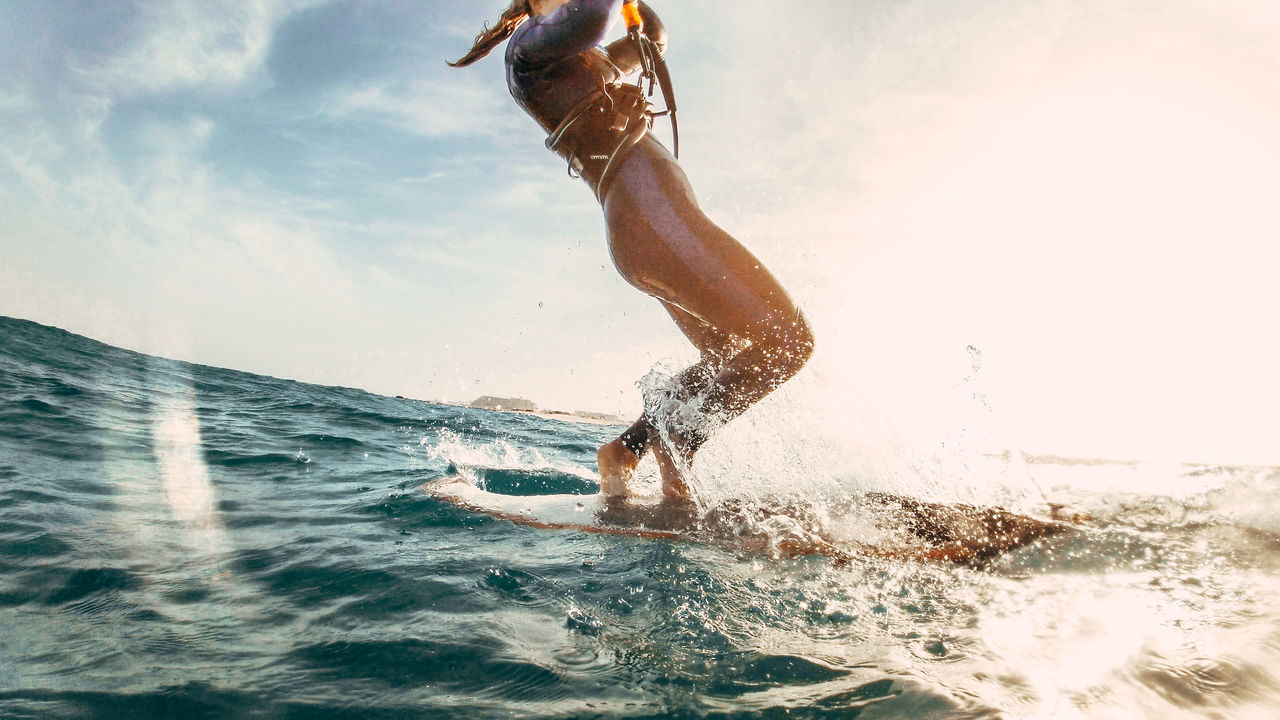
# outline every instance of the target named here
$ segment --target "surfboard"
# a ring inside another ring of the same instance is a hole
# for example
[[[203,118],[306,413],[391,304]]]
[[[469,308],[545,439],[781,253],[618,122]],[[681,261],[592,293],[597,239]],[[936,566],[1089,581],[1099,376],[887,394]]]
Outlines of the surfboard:
[[[518,524],[545,529],[570,530],[592,533],[611,534],[658,539],[682,539],[681,528],[669,526],[665,529],[650,527],[641,519],[633,517],[626,519],[611,519],[609,497],[599,494],[504,495],[483,490],[464,478],[454,476],[430,482],[423,488],[427,493],[469,511],[494,517]]]
[[[691,504],[675,504],[656,499],[617,498],[600,495],[507,495],[489,492],[458,476],[435,480],[424,486],[424,492],[464,510],[535,528],[714,544],[777,557],[824,555],[841,564],[862,557],[979,565],[1034,541],[1073,530],[1085,519],[1077,516],[1063,517],[1051,508],[1051,516],[1044,518],[1013,513],[1000,508],[924,502],[889,494],[869,493],[842,503],[838,511],[869,519],[874,540],[838,538],[823,530],[823,522],[812,510],[793,503],[766,505],[729,502],[700,512]]]

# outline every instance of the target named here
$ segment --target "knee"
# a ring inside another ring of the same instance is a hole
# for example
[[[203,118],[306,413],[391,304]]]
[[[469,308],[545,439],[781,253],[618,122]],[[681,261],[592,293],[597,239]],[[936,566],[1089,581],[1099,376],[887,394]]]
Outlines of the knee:
[[[795,375],[807,362],[813,354],[815,342],[812,330],[803,314],[798,313],[793,321],[775,324],[765,341],[768,345],[767,354],[775,373],[785,378]]]
[[[815,338],[811,327],[805,315],[798,310],[794,326],[797,342],[804,347],[805,351],[804,359],[806,360],[811,356],[815,346]]]
[[[787,334],[787,354],[790,358],[794,366],[794,370],[798,372],[800,368],[804,366],[813,354],[815,347],[815,339],[811,327],[803,314],[797,313],[796,321],[792,325]]]

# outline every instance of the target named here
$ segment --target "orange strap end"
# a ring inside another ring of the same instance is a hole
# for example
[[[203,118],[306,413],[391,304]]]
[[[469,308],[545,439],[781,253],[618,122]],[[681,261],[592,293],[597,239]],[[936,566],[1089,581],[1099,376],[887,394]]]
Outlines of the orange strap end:
[[[622,14],[628,29],[636,27],[642,27],[643,22],[638,9],[638,5],[634,2],[624,2],[622,6]]]

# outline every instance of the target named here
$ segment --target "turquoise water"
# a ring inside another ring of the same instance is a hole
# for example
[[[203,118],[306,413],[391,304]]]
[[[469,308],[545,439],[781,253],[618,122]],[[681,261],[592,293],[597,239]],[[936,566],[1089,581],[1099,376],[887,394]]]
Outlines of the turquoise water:
[[[594,449],[617,428],[428,404],[143,356],[25,321],[0,318],[0,717],[843,718],[1120,717],[1274,717],[1280,710],[1280,473],[1277,469],[1046,463],[1018,468],[1095,517],[1089,529],[1020,549],[983,570],[875,560],[838,567],[821,558],[774,560],[729,548],[532,529],[475,515],[430,498],[419,488],[434,478],[459,474],[505,492],[594,492]]]

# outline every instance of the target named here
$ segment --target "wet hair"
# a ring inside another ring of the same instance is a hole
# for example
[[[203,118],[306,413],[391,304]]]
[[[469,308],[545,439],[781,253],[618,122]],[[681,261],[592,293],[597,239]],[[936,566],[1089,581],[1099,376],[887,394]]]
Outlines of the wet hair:
[[[455,61],[446,63],[452,67],[465,67],[486,56],[495,47],[508,39],[523,22],[528,19],[531,13],[531,8],[529,0],[514,0],[502,14],[496,26],[488,27],[476,37],[473,47],[461,58]]]

